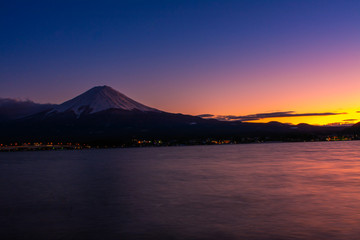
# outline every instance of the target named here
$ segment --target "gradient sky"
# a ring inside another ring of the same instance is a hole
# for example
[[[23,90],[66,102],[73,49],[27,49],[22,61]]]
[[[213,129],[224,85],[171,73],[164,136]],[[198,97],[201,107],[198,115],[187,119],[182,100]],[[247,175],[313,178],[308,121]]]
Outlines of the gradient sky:
[[[348,113],[339,115],[290,117],[259,119],[264,122],[275,120],[283,122],[321,124],[337,122],[360,122],[360,74],[360,1],[308,1],[304,0],[270,1],[136,1],[11,1],[0,2],[0,97],[28,99],[42,103],[61,103],[97,85],[107,85],[146,105],[166,111],[197,115],[204,114],[245,116],[251,114],[290,111],[297,113]]]

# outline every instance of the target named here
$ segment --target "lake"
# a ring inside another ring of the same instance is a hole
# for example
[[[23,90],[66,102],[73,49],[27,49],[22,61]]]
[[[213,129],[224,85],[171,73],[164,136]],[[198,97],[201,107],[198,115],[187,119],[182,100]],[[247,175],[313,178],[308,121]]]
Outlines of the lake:
[[[345,142],[277,143],[230,145],[143,148],[82,150],[74,151],[0,152],[0,239],[124,239],[137,240],[146,239],[223,240],[245,239],[249,240],[322,239],[359,239],[360,231],[360,141]]]

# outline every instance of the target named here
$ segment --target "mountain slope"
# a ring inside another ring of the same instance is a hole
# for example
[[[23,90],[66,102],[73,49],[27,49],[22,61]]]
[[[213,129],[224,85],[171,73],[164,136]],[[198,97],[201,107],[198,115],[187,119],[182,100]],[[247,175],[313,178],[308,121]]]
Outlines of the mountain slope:
[[[49,110],[51,109],[56,105],[52,104],[40,104],[29,100],[23,101],[14,99],[4,98],[0,98],[0,121],[8,120],[17,119],[32,115],[39,112]]]
[[[54,108],[52,112],[67,112],[72,111],[78,116],[83,113],[88,113],[90,114],[110,109],[118,109],[130,111],[135,110],[142,111],[140,112],[154,111],[158,112],[159,110],[146,106],[133,100],[121,93],[108,86],[99,86],[93,88],[78,96],[70,100],[65,102]]]
[[[4,121],[0,125],[0,143],[25,142],[75,142],[103,144],[108,143],[118,144],[136,139],[158,139],[170,141],[198,139],[209,139],[213,138],[226,139],[241,139],[238,141],[248,141],[247,138],[257,139],[286,140],[298,140],[315,139],[319,136],[325,136],[339,132],[339,128],[329,128],[300,124],[296,126],[274,122],[268,123],[225,122],[212,119],[204,119],[199,117],[188,115],[168,113],[146,106],[135,101],[107,86],[95,87],[80,95],[55,107],[49,111],[45,111],[21,118]]]

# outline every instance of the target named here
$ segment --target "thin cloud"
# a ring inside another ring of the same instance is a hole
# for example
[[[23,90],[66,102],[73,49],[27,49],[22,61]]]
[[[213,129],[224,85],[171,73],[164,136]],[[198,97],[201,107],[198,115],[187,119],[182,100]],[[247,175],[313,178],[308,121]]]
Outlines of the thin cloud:
[[[26,100],[24,101],[17,99],[4,98],[0,98],[0,118],[7,118],[9,119],[22,117],[33,114],[43,111],[48,110],[55,106],[56,105],[50,104],[42,104],[36,103],[30,100]]]
[[[202,115],[197,115],[197,117],[208,118],[212,118],[216,116],[212,114],[200,114]]]
[[[224,121],[235,121],[233,120],[242,121],[252,121],[264,119],[269,118],[275,118],[290,117],[294,117],[315,116],[329,116],[334,115],[347,114],[346,112],[340,113],[331,112],[315,113],[297,113],[294,111],[282,111],[280,112],[262,113],[247,115],[242,116],[228,115],[224,115],[214,116],[213,118]]]

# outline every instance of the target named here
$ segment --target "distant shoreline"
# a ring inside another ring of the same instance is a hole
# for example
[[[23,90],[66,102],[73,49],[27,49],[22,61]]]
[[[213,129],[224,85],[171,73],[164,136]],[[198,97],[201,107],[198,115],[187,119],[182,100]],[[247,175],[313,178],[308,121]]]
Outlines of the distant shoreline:
[[[50,145],[52,144],[36,145],[28,145],[30,144],[11,146],[4,146],[0,147],[0,152],[14,152],[37,151],[52,151],[75,150],[98,149],[105,149],[128,148],[138,148],[161,147],[165,147],[188,146],[203,146],[226,145],[251,144],[277,143],[285,143],[308,142],[328,142],[351,141],[356,141],[359,139],[339,139],[333,140],[309,140],[287,141],[271,140],[267,141],[237,142],[226,141],[224,142],[207,142],[201,143],[197,142],[179,143],[174,143],[152,144],[138,144],[106,145],[73,144],[68,144],[64,145],[58,144]]]

